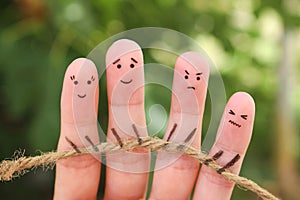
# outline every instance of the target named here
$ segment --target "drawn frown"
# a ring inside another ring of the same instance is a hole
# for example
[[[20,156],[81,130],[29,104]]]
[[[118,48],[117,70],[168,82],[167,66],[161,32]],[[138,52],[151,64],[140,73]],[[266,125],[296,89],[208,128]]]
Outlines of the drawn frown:
[[[78,85],[79,85],[79,81],[75,79],[75,75],[71,75],[73,76],[70,76],[70,78],[73,82],[75,86]],[[92,82],[96,80],[95,79],[94,76],[90,76],[92,77],[88,80],[86,82],[87,85],[91,85]],[[76,95],[80,98],[85,98],[87,96],[86,93],[84,94],[78,94]]]
[[[192,75],[186,70],[185,71],[186,75],[183,77],[186,79],[190,79],[188,78]],[[195,77],[197,81],[200,81],[201,80],[200,75],[203,73],[196,73],[196,77]],[[187,89],[191,89],[195,90],[197,89],[193,86],[188,86]]]
[[[237,122],[232,119],[231,118],[228,122],[232,124],[232,125],[237,127],[240,128],[241,126],[241,124]],[[248,115],[243,114],[243,115],[238,116],[240,117],[244,120],[247,120]],[[230,109],[229,113],[230,115],[234,115],[235,117],[236,113],[232,110]]]

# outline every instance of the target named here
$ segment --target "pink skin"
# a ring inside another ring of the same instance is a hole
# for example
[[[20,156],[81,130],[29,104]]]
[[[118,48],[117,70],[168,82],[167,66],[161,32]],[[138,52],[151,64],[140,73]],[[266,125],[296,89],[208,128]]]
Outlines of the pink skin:
[[[65,76],[61,100],[61,133],[57,150],[73,149],[65,139],[66,136],[79,147],[86,145],[86,140],[81,138],[88,135],[95,144],[99,143],[97,130],[98,80],[96,69],[91,61],[82,58],[74,61],[68,68]],[[216,161],[224,166],[238,153],[242,158],[229,170],[238,174],[251,138],[254,119],[254,101],[248,93],[238,92],[231,97],[225,109],[218,132],[216,141],[210,153],[211,156],[220,150],[224,151],[223,155]],[[115,155],[107,155],[107,170],[105,199],[143,199],[147,185],[148,173],[132,173],[136,171],[149,169],[149,157],[145,150],[140,149],[132,153],[119,153]],[[57,162],[54,199],[96,199],[100,174],[100,162],[91,155],[78,156]],[[168,130],[165,137],[166,140],[174,123],[178,123],[178,127],[171,138],[171,141],[177,140],[182,143],[189,131],[184,130],[191,126],[198,129],[191,145],[200,149],[200,131],[206,91],[208,77],[208,73],[203,73],[205,82],[194,88],[201,88],[200,93],[187,93],[186,88],[176,84],[178,79],[174,76],[173,90],[175,91],[173,96]],[[172,163],[165,168],[155,171],[150,199],[188,199],[197,176],[198,162],[184,155],[174,162],[173,157],[160,154],[156,164],[164,163],[164,158],[171,158]],[[116,123],[115,112],[119,111],[123,117],[129,116],[124,112],[129,110],[130,115],[134,114],[139,117],[123,118],[129,124],[137,121],[137,127],[141,136],[148,134],[143,128],[145,126],[144,103],[142,98],[143,92],[143,86],[138,86],[135,90],[129,87],[134,98],[129,95],[125,99],[135,103],[127,104],[119,99],[113,100],[119,95],[108,90],[110,102],[109,108],[110,112],[109,129],[115,126],[121,138],[134,137],[128,127],[123,127],[122,123]],[[203,165],[195,188],[194,199],[230,199],[233,185],[221,176]],[[195,104],[189,99],[190,103],[176,104],[175,97],[179,99],[192,98],[194,96],[198,97]],[[126,40],[122,40],[115,43],[116,47],[129,46],[136,43]],[[113,73],[107,77],[108,85],[111,89],[119,86],[110,85]],[[187,65],[175,64],[175,73],[184,66],[184,69]],[[115,140],[110,130],[108,134],[108,140]],[[132,78],[144,75],[133,72]],[[90,85],[86,82],[90,80],[93,75],[95,79]],[[189,53],[184,55],[193,63],[193,56],[188,58]],[[185,124],[191,121],[189,125],[182,128],[181,124]],[[184,74],[182,69],[180,75],[181,79]],[[122,84],[116,80],[114,84]],[[128,128],[124,132],[121,128]],[[186,86],[192,84],[188,81]],[[74,75],[74,80],[69,79]],[[74,85],[76,79],[78,84]],[[234,123],[241,125],[237,127]],[[230,110],[236,114],[234,116]],[[135,49],[138,54],[140,51]]]
[[[173,91],[169,124],[164,139],[167,140],[172,129],[175,123],[177,124],[177,128],[170,139],[170,141],[178,143],[184,143],[184,140],[193,129],[197,128],[194,136],[188,144],[200,149],[200,144],[202,121],[209,74],[209,66],[206,60],[197,52],[186,52],[179,57],[176,62],[175,67],[173,83]],[[150,199],[187,199],[191,193],[197,174],[199,167],[199,163],[195,160],[182,154],[172,154],[160,153],[156,163],[156,170],[154,177]],[[178,191],[178,188],[183,182],[184,184]],[[169,180],[172,180],[172,184],[168,184]]]
[[[237,175],[241,168],[242,163],[252,135],[253,123],[254,123],[255,105],[251,96],[246,93],[238,92],[231,97],[225,109],[217,135],[216,141],[209,154],[213,155],[220,150],[224,151],[223,155],[216,161],[223,166],[227,163],[237,154],[241,156],[240,160],[229,170]],[[226,180],[220,175],[204,166],[201,169],[196,186],[194,195],[194,199],[205,199],[209,200],[218,199],[230,199],[234,185],[234,184]],[[228,121],[231,120],[242,126],[239,127]],[[242,118],[241,115],[247,115],[246,119]],[[234,111],[235,115],[234,116],[230,110]],[[210,192],[212,191],[219,191],[217,192]]]
[[[136,138],[132,125],[136,126],[140,136],[147,136],[146,121],[144,111],[144,79],[143,56],[140,47],[133,41],[123,39],[116,42],[108,49],[106,57],[107,69],[106,67],[107,79],[107,85],[109,109],[109,121],[107,139],[113,141],[117,141],[113,135],[111,129],[114,128],[122,140],[130,138]],[[149,166],[149,152],[143,149],[138,149],[133,152],[124,152],[107,155],[107,175],[106,182],[105,199],[139,199],[144,198],[147,186]]]
[[[98,74],[95,66],[89,59],[79,58],[72,62],[69,66],[65,74],[63,88],[61,98],[61,131],[58,146],[58,151],[72,149],[71,145],[66,141],[65,137],[67,137],[75,144],[79,147],[90,145],[84,138],[85,135],[89,136],[94,143],[98,145],[99,141],[97,126],[98,94]],[[55,184],[54,199],[72,199],[77,198],[92,199],[96,197],[98,188],[98,184],[100,176],[100,162],[91,155],[84,155],[77,157],[71,158],[64,160],[58,161],[56,167],[56,177]],[[80,176],[80,181],[73,181],[79,179]]]

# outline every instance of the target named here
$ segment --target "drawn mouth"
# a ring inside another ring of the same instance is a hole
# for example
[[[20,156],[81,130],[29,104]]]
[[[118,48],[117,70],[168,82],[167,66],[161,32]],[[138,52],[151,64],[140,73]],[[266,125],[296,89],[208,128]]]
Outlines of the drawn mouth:
[[[122,83],[127,84],[131,83],[133,80],[131,79],[130,81],[126,81],[120,80]]]
[[[240,128],[241,126],[241,125],[231,120],[229,120],[229,124],[230,123]]]
[[[195,90],[195,87],[191,86],[188,86],[187,89],[191,89]]]
[[[85,98],[86,96],[86,94],[82,95],[79,95],[78,93],[78,97],[81,98]]]

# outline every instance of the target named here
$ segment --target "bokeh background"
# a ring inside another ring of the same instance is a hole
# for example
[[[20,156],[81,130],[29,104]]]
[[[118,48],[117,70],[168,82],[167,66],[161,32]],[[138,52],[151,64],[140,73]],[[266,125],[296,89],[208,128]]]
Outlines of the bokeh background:
[[[99,43],[120,32],[134,28],[145,27],[160,27],[172,29],[185,34],[197,41],[215,63],[224,81],[227,97],[240,90],[250,93],[256,101],[256,116],[253,137],[241,174],[256,181],[283,199],[296,199],[300,196],[299,185],[299,145],[300,123],[300,58],[300,0],[213,0],[209,1],[199,0],[156,0],[150,1],[128,0],[92,0],[88,1],[70,0],[14,0],[1,0],[0,5],[0,136],[0,159],[10,158],[17,149],[26,149],[26,155],[34,155],[42,151],[50,151],[56,149],[59,133],[59,109],[61,86],[66,66],[75,58],[85,56]],[[0,184],[0,199],[52,199],[55,171],[49,170],[45,172],[41,169],[37,169],[11,182]],[[171,91],[165,91],[164,98],[158,98],[154,90],[148,89],[146,93],[146,102],[158,102],[169,107]],[[101,84],[100,117],[104,126],[107,121],[107,112],[105,84]],[[236,186],[232,199],[258,199],[257,195]],[[162,62],[149,53],[145,55],[145,60]],[[104,185],[100,184],[99,199],[103,196]],[[204,114],[209,117],[209,110]]]

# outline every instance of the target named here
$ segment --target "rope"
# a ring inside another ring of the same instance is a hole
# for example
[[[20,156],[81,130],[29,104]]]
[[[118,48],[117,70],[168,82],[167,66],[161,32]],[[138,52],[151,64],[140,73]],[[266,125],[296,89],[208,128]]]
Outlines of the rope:
[[[119,143],[104,142],[96,146],[98,151],[95,151],[95,146],[91,146],[87,148],[81,148],[72,150],[55,152],[50,152],[40,155],[32,157],[28,157],[22,156],[18,158],[11,160],[3,160],[0,164],[0,181],[9,181],[16,177],[21,176],[26,173],[31,169],[40,166],[46,167],[53,166],[59,160],[81,155],[85,154],[96,153],[109,153],[122,150],[129,150],[133,149],[137,147],[143,147],[148,149],[152,151],[164,151],[172,153],[179,152],[183,152],[194,158],[198,159],[201,164],[204,164],[220,174],[228,180],[255,193],[260,197],[265,200],[279,200],[279,199],[263,188],[251,180],[237,175],[232,173],[227,170],[223,170],[224,168],[215,162],[214,159],[200,152],[196,149],[192,147],[181,144],[177,144],[168,142],[163,140],[156,137],[139,137],[138,140],[134,139],[123,141],[121,146]]]

